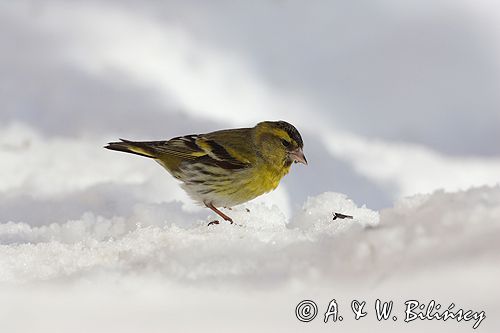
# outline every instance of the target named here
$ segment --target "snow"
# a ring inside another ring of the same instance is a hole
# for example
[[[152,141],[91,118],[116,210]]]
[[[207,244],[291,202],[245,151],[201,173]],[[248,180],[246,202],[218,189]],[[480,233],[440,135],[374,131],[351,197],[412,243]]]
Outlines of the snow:
[[[38,306],[27,299],[48,298],[37,331],[49,331],[53,324],[56,328],[70,327],[77,332],[91,328],[101,331],[108,327],[133,332],[135,321],[154,319],[160,326],[151,326],[151,331],[159,331],[160,327],[196,329],[210,322],[210,331],[218,327],[223,330],[231,328],[231,314],[255,328],[270,330],[269,323],[293,329],[296,325],[292,309],[300,297],[323,299],[336,296],[346,302],[349,297],[377,297],[400,299],[401,287],[407,297],[449,299],[451,292],[453,300],[467,306],[475,304],[491,314],[500,309],[497,299],[500,251],[500,186],[477,188],[462,192],[446,193],[442,191],[403,199],[391,208],[378,212],[358,206],[344,195],[331,192],[312,197],[288,220],[277,206],[269,207],[262,203],[252,203],[230,211],[237,224],[206,225],[216,217],[212,215],[202,218],[189,217],[180,204],[135,204],[131,216],[115,216],[108,218],[90,213],[83,214],[79,219],[35,227],[25,222],[7,222],[0,224],[0,280],[4,296],[0,304],[2,311],[11,311],[15,318],[21,318],[19,311],[33,313]],[[200,304],[210,308],[211,318],[200,312],[204,322],[190,322],[185,317],[188,306],[194,306],[200,311]],[[69,304],[73,310],[91,318],[92,323],[73,326],[71,320],[76,314],[69,314],[60,304]],[[89,308],[93,302],[118,309],[104,316]],[[332,220],[332,211],[353,215],[354,219]],[[65,315],[55,324],[49,311],[62,311]],[[482,324],[485,331],[495,326],[493,318]],[[456,325],[439,326],[440,331],[456,331]],[[233,307],[233,301],[247,314],[241,316]],[[150,309],[152,313],[139,310],[137,302]],[[423,327],[416,323],[408,328],[417,330]],[[270,317],[267,311],[276,311],[276,317]],[[383,330],[402,328],[390,325]],[[143,319],[128,318],[127,313]]]
[[[417,193],[429,193],[436,189],[445,189],[451,191],[466,189],[473,184],[484,184],[493,185],[497,184],[500,177],[500,159],[495,157],[489,158],[480,158],[476,156],[459,157],[455,156],[447,156],[418,145],[385,142],[378,140],[369,140],[357,137],[345,133],[323,134],[326,147],[332,154],[343,160],[349,161],[357,171],[376,182],[388,186],[397,187],[398,197],[411,195]]]
[[[140,267],[153,267],[168,278],[194,280],[229,277],[246,278],[247,274],[254,275],[257,267],[267,266],[270,275],[292,274],[294,264],[290,263],[285,271],[276,270],[272,262],[280,263],[277,267],[282,267],[287,253],[327,235],[333,236],[341,231],[345,232],[351,228],[378,225],[378,213],[365,208],[359,208],[342,194],[326,193],[307,201],[300,213],[289,222],[277,206],[269,207],[262,203],[254,203],[226,212],[232,216],[237,225],[227,223],[211,226],[206,225],[218,217],[213,214],[204,219],[194,219],[189,223],[179,204],[136,204],[130,217],[116,216],[107,218],[86,212],[77,220],[71,220],[62,224],[54,223],[33,228],[29,223],[8,222],[0,224],[0,240],[3,252],[0,261],[2,269],[1,281],[19,283],[79,275],[90,270],[112,267],[124,272],[133,271],[133,267],[141,261]],[[333,211],[354,215],[354,219],[333,221],[332,216]],[[52,261],[56,253],[58,260]],[[25,258],[22,262],[16,258]]]

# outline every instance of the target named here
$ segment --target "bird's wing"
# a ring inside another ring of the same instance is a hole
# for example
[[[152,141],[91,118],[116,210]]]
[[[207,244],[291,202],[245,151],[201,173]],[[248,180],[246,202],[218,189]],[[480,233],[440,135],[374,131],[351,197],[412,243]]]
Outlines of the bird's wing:
[[[197,142],[201,136],[198,135],[185,135],[187,136],[182,136],[171,139],[172,140],[158,142],[154,147],[154,149],[159,157],[175,157],[188,160],[197,158],[203,156],[207,154]]]
[[[200,162],[215,165],[227,169],[239,169],[248,167],[253,161],[249,147],[249,138],[241,133],[234,133],[235,129],[230,131],[220,131],[207,134],[197,135],[190,135],[177,137],[167,141],[152,143],[150,147],[154,149],[156,155],[162,160],[172,158],[176,158],[182,160],[196,160]]]

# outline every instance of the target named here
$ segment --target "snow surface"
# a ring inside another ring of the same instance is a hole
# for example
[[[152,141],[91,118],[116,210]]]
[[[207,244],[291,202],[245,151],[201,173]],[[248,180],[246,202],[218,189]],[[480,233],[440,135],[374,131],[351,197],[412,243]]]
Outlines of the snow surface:
[[[294,306],[304,297],[328,304],[330,297],[350,305],[350,298],[384,298],[402,304],[404,297],[447,302],[486,311],[487,317],[480,330],[493,332],[499,323],[495,315],[500,309],[498,298],[500,271],[500,186],[452,193],[439,192],[407,198],[380,213],[355,204],[344,195],[330,192],[309,198],[289,221],[277,206],[269,207],[262,203],[251,203],[230,212],[237,223],[206,226],[215,216],[200,219],[183,212],[181,204],[135,204],[130,215],[107,218],[89,212],[74,220],[35,227],[23,222],[0,223],[0,275],[2,298],[0,305],[8,331],[105,331],[109,329],[131,332],[138,329],[154,332],[202,328],[206,331],[223,331],[240,327],[242,331],[273,331],[275,327],[300,329],[299,322],[294,317]],[[471,330],[469,323],[379,324],[382,331],[402,330],[418,331],[424,328],[442,332]],[[345,322],[345,329],[365,328],[371,321],[363,322]],[[355,219],[332,220],[332,212],[351,214]],[[319,320],[310,324],[315,331],[325,329]]]

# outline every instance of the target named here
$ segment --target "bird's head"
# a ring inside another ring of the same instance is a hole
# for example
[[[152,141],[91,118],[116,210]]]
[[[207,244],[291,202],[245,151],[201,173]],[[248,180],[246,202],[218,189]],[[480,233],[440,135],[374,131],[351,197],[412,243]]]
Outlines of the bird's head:
[[[289,167],[293,162],[307,165],[307,161],[303,152],[303,143],[301,135],[294,126],[284,121],[265,121],[256,125],[254,129],[256,144],[263,158],[273,163],[283,163],[284,166]]]

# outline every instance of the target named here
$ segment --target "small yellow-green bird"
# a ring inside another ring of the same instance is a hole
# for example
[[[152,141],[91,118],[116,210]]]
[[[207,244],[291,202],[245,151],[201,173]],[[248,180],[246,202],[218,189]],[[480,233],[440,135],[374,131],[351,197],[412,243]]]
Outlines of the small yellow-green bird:
[[[192,199],[205,205],[227,221],[233,223],[232,219],[221,211],[217,207],[229,208],[246,202],[275,189],[281,180],[289,171],[292,162],[308,164],[303,152],[303,141],[299,132],[294,126],[284,121],[264,121],[251,128],[243,128],[222,130],[204,134],[196,134],[177,137],[164,141],[137,142],[120,139],[122,142],[111,142],[104,148],[140,155],[154,159],[160,164],[174,177],[182,182],[182,187]]]

